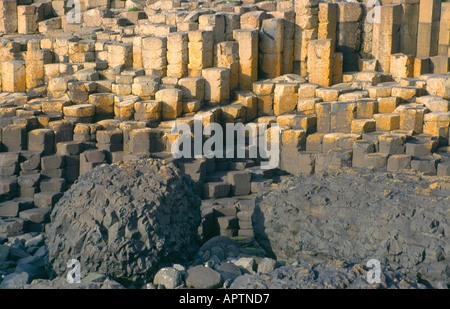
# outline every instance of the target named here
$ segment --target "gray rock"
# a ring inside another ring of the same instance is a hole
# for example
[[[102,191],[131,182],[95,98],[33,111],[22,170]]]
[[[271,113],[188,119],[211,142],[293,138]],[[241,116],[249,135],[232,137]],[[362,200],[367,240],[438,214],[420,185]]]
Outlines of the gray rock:
[[[35,223],[47,223],[49,219],[51,210],[50,208],[34,208],[32,209],[24,210],[19,213],[19,217],[27,221],[29,221]]]
[[[64,195],[55,206],[51,215],[51,222],[47,225],[45,238],[49,253],[49,261],[57,275],[63,276],[66,270],[66,262],[71,259],[80,260],[82,276],[91,271],[107,275],[111,278],[127,284],[135,283],[138,287],[152,279],[162,263],[184,262],[194,255],[201,243],[197,230],[200,223],[200,198],[192,192],[192,182],[170,163],[154,159],[128,162],[121,165],[101,165],[80,176],[78,180]]]
[[[39,246],[28,246],[30,247],[26,247],[26,250],[28,254],[32,255],[41,247]]]
[[[47,256],[48,252],[47,245],[46,247],[45,245],[41,247],[35,252],[33,256],[36,257],[43,257]]]
[[[11,241],[9,242],[15,241],[13,242],[20,241],[23,246],[27,241],[28,241],[33,238],[39,235],[39,233],[35,232],[30,232],[28,233],[24,233],[20,235],[18,235],[12,238],[10,238]]]
[[[179,264],[173,264],[173,266],[172,267],[177,270],[183,273],[187,270],[186,269],[183,265]]]
[[[239,248],[237,246],[233,245],[229,245],[225,247],[225,254],[226,258],[236,258],[239,254]]]
[[[213,260],[214,266],[220,264],[223,259],[221,259],[215,255],[212,255],[210,259],[212,262]]]
[[[11,246],[9,249],[10,257],[12,260],[16,260],[28,257],[30,256],[23,247],[15,246]]]
[[[215,247],[210,248],[211,258],[213,258],[215,256],[220,261],[224,259],[225,259],[224,250],[222,247],[215,246]]]
[[[9,247],[5,245],[0,245],[0,263],[3,262],[4,262],[8,259],[9,251]]]
[[[277,261],[271,258],[263,258],[259,263],[257,268],[257,272],[260,273],[269,273],[273,271],[276,267]]]
[[[102,274],[94,273],[90,273],[86,275],[86,276],[81,279],[82,283],[90,283],[95,282],[93,283],[104,282],[107,278],[108,277]]]
[[[47,274],[44,268],[38,267],[31,264],[18,264],[15,270],[16,273],[27,273],[29,277],[30,280],[32,280],[40,278],[44,278],[48,275]]]
[[[255,282],[254,276],[253,276],[249,274],[245,274],[245,275],[240,276],[235,279],[229,288],[232,289],[245,289],[254,282]]]
[[[38,279],[34,280],[29,284],[26,285],[22,288],[27,289],[61,289],[68,288],[72,287],[74,290],[78,286],[74,284],[70,285],[67,282],[66,278],[58,277],[52,280],[44,279]]]
[[[210,250],[205,250],[202,255],[202,259],[205,261],[209,260],[211,256]]]
[[[212,268],[213,269],[216,264],[214,260],[207,260],[209,261],[205,262],[204,266],[208,268]]]
[[[224,289],[229,289],[233,281],[234,280],[228,279],[224,281],[223,286]]]
[[[166,267],[161,269],[156,273],[156,274],[153,281],[153,284],[157,286],[159,285],[163,285],[166,289],[174,289],[179,286],[182,285],[182,273],[176,269],[172,267]]]
[[[47,261],[45,257],[35,255],[31,256],[30,254],[30,256],[17,260],[17,264],[29,264],[33,265],[37,267],[44,267],[47,263]]]
[[[231,262],[227,261],[216,268],[216,272],[217,270],[221,275],[224,281],[230,280],[231,282],[235,280],[238,277],[242,275],[242,272],[240,268]]]
[[[235,247],[239,247],[239,243],[234,240],[228,237],[224,236],[215,236],[204,243],[201,247],[199,251],[200,252],[204,252],[213,248],[214,247],[222,247],[226,248],[227,246],[234,245]],[[218,249],[213,249],[216,250]]]
[[[232,261],[235,265],[239,267],[245,271],[252,273],[255,271],[256,267],[256,263],[254,258],[250,257],[242,257],[237,260],[233,261]]]
[[[260,273],[252,275],[248,274],[239,277],[231,284],[230,289],[331,289],[421,289],[426,287],[414,280],[403,275],[399,272],[390,269],[382,268],[381,282],[377,284],[368,284],[367,279],[368,270],[365,265],[357,264],[352,264],[339,260],[318,263],[301,263],[297,266],[283,266],[278,268],[271,273],[265,274]]]
[[[0,219],[0,236],[5,237],[9,237],[18,235],[22,233],[24,229],[25,223],[24,219],[18,218],[2,218],[4,219]]]
[[[186,279],[186,286],[201,289],[212,289],[217,288],[221,286],[223,282],[220,273],[210,268],[204,266],[200,265],[191,268],[187,270]]]
[[[148,283],[142,288],[149,289],[153,290],[158,288],[154,285],[155,284],[150,283]]]
[[[93,274],[88,274],[87,278],[82,278],[82,283],[73,283],[75,284],[68,283],[66,277],[58,277],[52,280],[40,279],[33,280],[30,285],[29,283],[22,288],[27,289],[124,289],[124,287],[119,283],[105,276],[100,275],[95,273]]]
[[[227,181],[231,186],[231,190],[233,195],[237,196],[250,194],[251,186],[250,182],[251,178],[251,173],[248,171],[232,171],[227,173]]]
[[[267,195],[258,200],[253,218],[256,239],[271,256],[289,263],[296,261],[316,262],[334,259],[341,259],[353,263],[364,264],[373,259],[386,260],[386,264],[412,278],[420,275],[422,280],[433,286],[433,282],[445,282],[450,286],[450,243],[445,236],[450,229],[448,213],[450,180],[444,178],[440,179],[437,186],[435,177],[421,176],[413,172],[392,173],[384,172],[369,172],[364,169],[352,169],[342,167],[338,169],[329,169],[321,174],[316,174],[309,177],[291,177],[282,182]]]
[[[101,289],[124,289],[126,288],[119,283],[109,278],[107,278],[102,284],[100,288]]]
[[[16,263],[14,261],[8,260],[8,261],[0,263],[0,270],[2,271],[6,271],[10,269],[14,269],[16,267]]]
[[[25,247],[39,246],[37,247],[39,247],[45,244],[44,234],[42,233],[38,235],[25,242]]]
[[[0,286],[1,289],[20,289],[24,287],[25,285],[29,283],[30,279],[28,274],[24,272],[20,273],[13,273],[6,276],[1,283]]]

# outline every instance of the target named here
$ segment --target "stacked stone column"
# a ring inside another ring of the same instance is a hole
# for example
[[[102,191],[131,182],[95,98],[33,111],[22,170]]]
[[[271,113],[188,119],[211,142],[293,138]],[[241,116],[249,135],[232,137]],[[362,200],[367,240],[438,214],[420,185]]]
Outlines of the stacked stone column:
[[[240,29],[240,16],[239,14],[231,13],[224,13],[225,19],[225,41],[229,41],[233,40],[233,34],[234,30]]]
[[[270,116],[274,114],[273,106],[274,102],[274,93],[275,83],[268,81],[260,81],[253,83],[253,87],[252,91],[257,96],[258,108],[258,117],[266,116]]]
[[[17,0],[3,0],[1,1],[0,2],[0,32],[10,33],[14,33],[17,32],[18,28]]]
[[[188,46],[189,53],[188,74],[190,76],[202,76],[202,70],[213,66],[214,58],[214,31],[204,31],[198,30],[196,31],[189,31],[188,34],[189,39]]]
[[[438,54],[442,56],[446,56],[450,57],[450,6],[450,2],[443,2],[441,5],[441,13],[439,33],[439,39]]]
[[[25,61],[19,60],[11,60],[2,63],[2,87],[3,91],[8,92],[25,92],[26,88],[26,74]]]
[[[318,29],[318,39],[332,39],[332,49],[334,52],[336,44],[336,40],[338,12],[338,6],[336,3],[322,2],[319,5],[319,11],[318,16],[319,20]]]
[[[397,17],[401,15],[401,5],[386,5],[384,6],[377,6],[373,9],[377,10],[375,13],[376,18],[374,20],[373,29],[372,52],[373,56],[378,60],[380,66],[379,70],[386,73],[390,73],[390,55],[399,52],[400,32],[399,30],[401,19]]]
[[[432,112],[430,113],[424,115],[424,120],[423,133],[428,134],[436,136],[442,136],[440,131],[442,130],[448,137],[448,130],[450,123],[450,113],[448,112]]]
[[[366,3],[366,4],[362,6],[363,15],[362,19],[362,23],[361,30],[362,28],[360,55],[362,59],[372,59],[372,51],[373,29],[373,25],[375,17],[375,13],[380,11],[374,9],[377,4],[370,3]],[[361,71],[361,64],[359,68]]]
[[[134,108],[135,110],[134,115],[134,119],[137,121],[142,121],[151,124],[155,122],[161,121],[162,102],[153,100],[151,101],[139,101],[134,104]]]
[[[137,36],[133,38],[133,67],[136,68],[143,68],[143,52],[142,43],[143,39],[141,36]]]
[[[230,70],[226,68],[222,68],[210,68],[202,70],[202,75],[205,80],[205,99],[206,103],[213,106],[220,105],[224,105],[229,103],[228,101],[230,97]]]
[[[413,77],[414,71],[414,56],[412,55],[406,55],[402,53],[398,53],[400,54],[392,54],[390,60],[390,73],[395,81],[400,82],[401,78],[409,77]]]
[[[283,41],[282,58],[282,66],[281,73],[282,75],[294,72],[293,71],[294,53],[294,47],[295,25],[295,11],[275,11],[270,14],[276,18],[280,18],[284,19]]]
[[[291,112],[296,109],[298,102],[298,85],[294,83],[280,83],[275,85],[274,92],[274,102],[273,107],[274,115],[277,116],[287,113]]]
[[[402,12],[402,18],[400,32],[400,38],[401,36],[400,45],[400,51],[406,54],[410,54],[415,55],[417,50],[417,36],[418,32],[419,12],[419,0],[401,0]]]
[[[322,86],[329,86],[332,84],[333,72],[332,68],[333,66],[333,45],[332,39],[325,39],[321,40],[314,40],[309,43],[308,48],[308,60],[307,64],[308,74],[308,78],[310,83],[318,84]]]
[[[428,57],[437,55],[438,49],[439,28],[440,12],[441,0],[421,0],[419,8],[419,20],[417,40],[417,57]]]
[[[226,40],[226,20],[225,15],[221,14],[206,14],[199,17],[199,30],[204,31],[213,31],[213,41],[215,45]]]
[[[78,39],[74,37],[57,37],[53,43],[53,49],[55,56],[55,61],[61,63],[65,63],[69,62],[69,43],[71,42],[78,41]]]
[[[109,67],[115,67],[121,65],[125,67],[133,67],[133,45],[130,43],[113,43],[108,46],[108,63]]]
[[[339,18],[337,26],[338,36],[336,50],[343,53],[343,71],[358,71],[358,60],[361,43],[361,37],[363,12],[361,4],[356,2],[338,2],[338,16]]]
[[[95,41],[91,40],[80,40],[82,41],[71,42],[70,41],[68,45],[69,49],[69,63],[77,63],[94,62],[96,58],[95,51]],[[116,50],[110,54],[114,55],[116,54]],[[129,65],[129,61],[127,58],[127,65]],[[128,54],[127,57],[131,57]]]
[[[142,52],[143,58],[142,60],[146,75],[152,75],[160,77],[164,77],[167,76],[167,37],[147,37],[142,40]]]
[[[239,44],[239,85],[241,89],[246,90],[252,90],[252,83],[258,80],[258,30],[234,30],[234,38]]]
[[[162,89],[157,92],[155,96],[157,101],[162,102],[162,116],[163,120],[170,120],[175,119],[180,116],[181,116],[182,112],[182,91],[178,89]]]
[[[31,34],[35,33],[38,29],[38,16],[36,12],[36,7],[32,5],[21,5],[17,7],[18,29],[18,33],[21,34]]]
[[[238,86],[239,80],[239,44],[234,41],[227,41],[216,44],[216,48],[215,67],[221,67],[230,69],[230,88],[234,89]]]
[[[319,24],[318,15],[318,0],[296,0],[294,8],[296,14],[295,21],[294,55],[294,73],[306,76],[307,72],[306,64],[307,52],[307,46],[310,41],[318,38],[318,22]]]
[[[49,50],[43,50],[37,49],[35,50],[28,50],[26,54],[25,60],[26,72],[26,88],[29,89],[35,87],[44,85],[44,65],[50,63],[52,59],[51,55]]]
[[[262,11],[253,11],[242,14],[240,18],[240,25],[241,29],[248,30],[260,29],[263,20],[269,18],[269,16],[266,12]]]
[[[168,61],[167,70],[167,76],[180,78],[188,75],[188,34],[185,32],[177,32],[167,36],[167,63]]]
[[[284,38],[284,19],[278,18],[268,19],[263,20],[260,32],[259,33],[259,74],[262,79],[279,77],[281,75],[283,62],[282,57]]]

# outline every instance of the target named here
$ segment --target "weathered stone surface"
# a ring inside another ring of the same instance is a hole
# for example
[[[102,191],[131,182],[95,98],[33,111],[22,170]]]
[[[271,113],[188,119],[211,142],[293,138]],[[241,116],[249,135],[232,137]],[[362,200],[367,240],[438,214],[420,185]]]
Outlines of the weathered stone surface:
[[[242,272],[240,268],[233,263],[228,261],[228,262],[222,264],[218,267],[216,269],[221,275],[224,281],[231,280],[233,280],[242,275]]]
[[[7,61],[2,63],[2,70],[1,68],[2,76],[2,87],[3,91],[10,92],[24,92],[26,89],[26,78],[25,61],[17,60]]]
[[[187,270],[186,277],[186,286],[190,287],[202,289],[209,289],[218,288],[222,283],[222,278],[219,272],[201,265],[198,265]]]
[[[307,263],[301,263],[295,266],[283,266],[269,273],[265,273],[252,275],[249,274],[236,278],[229,288],[234,289],[333,289],[407,289],[425,288],[425,286],[410,278],[390,269],[383,268],[382,282],[378,284],[368,284],[367,279],[368,269],[363,264],[353,264],[340,260],[334,260],[329,262]]]
[[[173,289],[181,285],[182,283],[182,273],[176,269],[172,267],[164,267],[166,268],[161,268],[155,275],[154,279],[153,280],[153,284],[157,286],[157,285],[161,284],[162,285],[167,289]]]
[[[242,30],[235,30],[233,33],[233,37],[239,44],[239,85],[241,89],[246,90],[251,90],[253,82],[257,81],[258,77],[258,31],[254,30],[244,30],[242,27]]]
[[[226,68],[210,68],[202,70],[202,76],[205,80],[205,100],[211,105],[218,105],[227,103],[230,97],[230,91],[231,73],[230,69]]]
[[[82,275],[92,271],[109,275],[125,282],[146,280],[156,272],[160,263],[185,259],[192,255],[199,242],[196,229],[199,223],[199,199],[193,195],[188,181],[171,165],[166,166],[155,160],[129,162],[121,166],[101,166],[84,174],[65,194],[53,210],[49,227],[46,236],[50,259],[56,274],[64,274],[68,258],[77,258],[83,266]],[[80,199],[79,196],[86,196],[88,193],[93,199]],[[67,216],[77,219],[70,221]],[[97,244],[92,247],[92,240]],[[169,225],[171,233],[167,234]],[[130,192],[127,188],[134,188]]]
[[[26,272],[22,272],[20,273],[13,273],[6,276],[3,280],[0,285],[0,288],[5,289],[19,289],[25,287],[23,286],[27,284],[30,282],[30,278],[28,274]]]
[[[443,179],[437,183],[433,177],[419,176],[415,174],[392,174],[346,170],[338,170],[328,170],[326,175],[317,175],[306,178],[291,179],[282,184],[278,192],[274,191],[259,203],[253,219],[257,239],[266,251],[271,252],[279,259],[290,261],[304,261],[326,259],[342,259],[355,263],[364,263],[375,257],[412,278],[416,278],[419,273],[422,280],[434,286],[440,282],[449,282],[449,277],[445,270],[448,266],[449,260],[446,255],[448,243],[441,238],[448,225],[448,220],[445,214],[449,198],[447,193],[449,182]],[[351,184],[358,190],[341,190]],[[345,231],[335,230],[335,226],[341,226]],[[390,199],[384,197],[389,193]],[[279,207],[286,203],[287,207]],[[296,214],[292,215],[293,208]]]
[[[310,83],[318,84],[322,86],[330,86],[332,83],[333,72],[332,59],[333,54],[332,45],[332,39],[323,39],[321,40],[312,40],[308,45],[308,63],[307,67],[309,79]]]
[[[106,276],[101,275],[95,274],[90,274],[84,278],[82,278],[81,283],[68,283],[66,277],[58,277],[52,280],[42,279],[37,279],[33,280],[30,284],[23,286],[24,289],[122,289],[126,288],[119,283]]]
[[[162,102],[162,118],[165,120],[169,120],[174,119],[178,117],[182,114],[182,91],[178,89],[164,89],[157,91],[155,96],[156,100]]]

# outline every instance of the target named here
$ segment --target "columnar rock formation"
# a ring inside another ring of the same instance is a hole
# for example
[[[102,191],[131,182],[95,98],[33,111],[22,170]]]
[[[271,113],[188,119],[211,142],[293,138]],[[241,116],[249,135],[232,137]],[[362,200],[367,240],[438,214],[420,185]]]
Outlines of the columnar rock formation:
[[[31,206],[51,208],[66,188],[82,174],[100,164],[124,161],[143,155],[169,152],[178,135],[171,131],[175,123],[183,123],[193,127],[195,118],[201,118],[203,126],[213,122],[221,124],[243,122],[278,124],[281,128],[279,169],[297,175],[307,175],[321,171],[327,164],[382,169],[395,172],[406,168],[432,175],[449,176],[450,70],[450,3],[437,0],[411,1],[397,0],[348,2],[307,0],[285,1],[149,1],[145,3],[118,0],[80,1],[80,14],[67,6],[67,1],[25,1],[1,0],[0,5],[0,71],[1,75],[0,114],[0,217],[15,217]],[[185,169],[195,178],[197,192],[207,199],[241,194],[237,188],[244,187],[245,195],[256,192],[269,181],[243,175],[223,176],[221,172],[239,172],[259,164],[259,159],[226,160],[218,158],[207,167],[204,158]],[[233,217],[221,226],[223,233],[235,233],[237,218]],[[244,234],[251,235],[248,215],[242,222]],[[33,229],[43,229],[42,222],[34,222]],[[214,176],[205,177],[206,170]]]

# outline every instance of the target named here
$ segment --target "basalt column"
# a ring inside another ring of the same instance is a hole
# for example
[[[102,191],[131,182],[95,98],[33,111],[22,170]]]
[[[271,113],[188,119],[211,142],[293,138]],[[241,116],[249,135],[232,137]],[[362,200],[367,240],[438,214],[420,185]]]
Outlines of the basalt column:
[[[419,8],[419,23],[418,27],[417,50],[417,57],[428,57],[437,55],[438,51],[439,25],[440,16],[441,0],[421,0]]]
[[[234,38],[239,44],[239,85],[241,89],[246,90],[252,90],[252,83],[258,80],[258,30],[234,30]]]
[[[358,60],[361,43],[361,38],[363,11],[360,3],[354,2],[338,2],[338,20],[337,29],[338,33],[336,50],[343,53],[343,69],[345,72],[350,71],[358,71]]]
[[[399,29],[400,29],[401,18],[397,18],[401,15],[401,5],[386,5],[382,6],[375,6],[374,10],[378,10],[374,13],[378,16],[374,19],[373,30],[372,54],[378,61],[380,66],[379,70],[386,73],[390,73],[390,59],[391,55],[399,52],[400,33]]]
[[[304,76],[306,76],[307,72],[306,63],[308,43],[312,40],[318,39],[318,26],[319,22],[318,18],[319,4],[319,0],[295,0],[294,9],[296,14],[295,21],[294,55],[294,73]]]
[[[284,19],[275,18],[273,19],[267,19],[263,21],[261,29],[259,33],[259,72],[260,78],[266,79],[267,78],[274,78],[280,76],[282,71],[282,57],[284,33]]]

